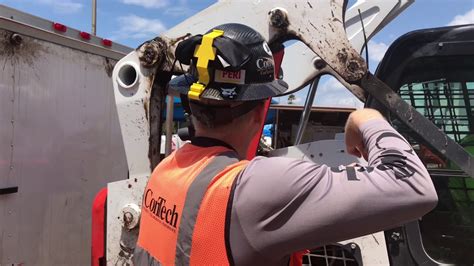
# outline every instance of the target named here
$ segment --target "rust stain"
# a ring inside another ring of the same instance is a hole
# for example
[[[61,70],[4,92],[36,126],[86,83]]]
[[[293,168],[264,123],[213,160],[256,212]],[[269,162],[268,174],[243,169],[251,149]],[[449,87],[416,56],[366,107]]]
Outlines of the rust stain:
[[[366,64],[364,60],[359,56],[357,54],[353,54],[351,50],[348,52],[346,48],[342,48],[337,52],[336,57],[338,61],[337,65],[343,66],[341,76],[345,77],[349,82],[360,80],[366,73]]]
[[[150,116],[150,98],[152,93],[154,81],[155,79],[155,74],[148,76],[147,77],[149,86],[145,86],[145,90],[146,94],[148,97],[144,97],[146,98],[142,99],[142,103],[144,108],[146,117],[145,117],[148,122],[150,122],[151,117]]]
[[[270,22],[272,26],[277,28],[280,29],[287,29],[290,24],[287,14],[282,10],[278,8],[269,12],[270,18]]]
[[[162,65],[164,61],[165,62],[169,61],[168,58],[169,43],[164,39],[160,37],[157,37],[147,42],[146,42],[137,49],[137,51],[141,65],[146,68],[151,68],[157,66],[163,69]]]
[[[109,77],[112,77],[113,70],[115,66],[116,62],[114,62],[110,60],[108,59],[110,58],[105,58],[104,61],[104,68],[106,72]]]
[[[146,120],[149,121],[149,101],[147,97],[144,101],[142,98],[143,105],[144,105]]]
[[[347,60],[348,55],[346,50],[345,48],[341,48],[343,49],[339,50],[336,56],[338,59],[340,63],[345,64],[345,63]]]
[[[358,80],[363,77],[364,74],[366,73],[365,68],[365,62],[362,58],[358,57],[354,57],[354,58],[348,61],[347,65],[348,77],[351,81]]]
[[[161,52],[161,48],[158,43],[154,42],[150,42],[143,45],[139,48],[138,52],[141,64],[145,67],[151,67],[156,64],[158,60],[162,60],[162,57],[160,57]]]

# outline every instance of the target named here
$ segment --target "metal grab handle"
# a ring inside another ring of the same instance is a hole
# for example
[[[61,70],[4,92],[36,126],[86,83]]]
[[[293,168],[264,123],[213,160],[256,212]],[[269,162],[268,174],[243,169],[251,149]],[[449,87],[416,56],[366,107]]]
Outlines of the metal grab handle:
[[[166,130],[165,147],[165,157],[166,157],[171,154],[172,150],[172,145],[173,125],[174,104],[174,97],[169,95],[167,96],[166,115],[165,126]]]
[[[14,187],[0,188],[0,195],[4,195],[17,193],[18,191],[18,186],[16,186]]]
[[[295,142],[294,145],[298,145],[301,144],[302,137],[307,125],[311,113],[311,109],[314,99],[318,85],[321,76],[317,76],[310,85],[304,108],[299,124]]]

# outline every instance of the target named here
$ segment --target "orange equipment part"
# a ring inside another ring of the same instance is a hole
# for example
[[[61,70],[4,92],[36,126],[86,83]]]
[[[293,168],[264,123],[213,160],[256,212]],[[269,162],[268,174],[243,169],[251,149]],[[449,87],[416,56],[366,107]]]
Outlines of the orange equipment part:
[[[91,260],[91,266],[99,266],[106,265],[105,246],[106,209],[107,188],[103,188],[97,193],[95,198],[93,202],[92,211],[92,227]]]

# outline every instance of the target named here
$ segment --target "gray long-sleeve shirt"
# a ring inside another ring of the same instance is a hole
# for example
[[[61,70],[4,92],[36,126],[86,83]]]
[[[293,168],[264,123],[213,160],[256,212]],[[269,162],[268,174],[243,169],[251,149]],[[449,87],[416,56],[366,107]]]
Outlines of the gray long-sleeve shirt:
[[[229,238],[231,251],[235,265],[287,265],[289,255],[293,252],[317,247],[323,244],[349,239],[396,226],[420,217],[436,206],[437,196],[429,174],[407,141],[401,136],[384,120],[371,120],[360,128],[369,153],[368,166],[362,167],[344,167],[334,168],[305,161],[277,157],[273,158],[257,157],[252,160],[236,181],[232,207]]]

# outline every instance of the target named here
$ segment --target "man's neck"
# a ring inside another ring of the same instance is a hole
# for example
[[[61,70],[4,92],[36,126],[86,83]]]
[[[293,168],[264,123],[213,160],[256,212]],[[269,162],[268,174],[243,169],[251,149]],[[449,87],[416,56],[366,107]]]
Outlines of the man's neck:
[[[196,132],[196,137],[200,137],[209,138],[215,139],[225,143],[232,147],[238,154],[240,159],[245,159],[246,157],[248,147],[249,143],[245,144],[242,138],[242,136],[234,136],[230,134],[226,135],[218,134],[203,134],[199,132]]]

